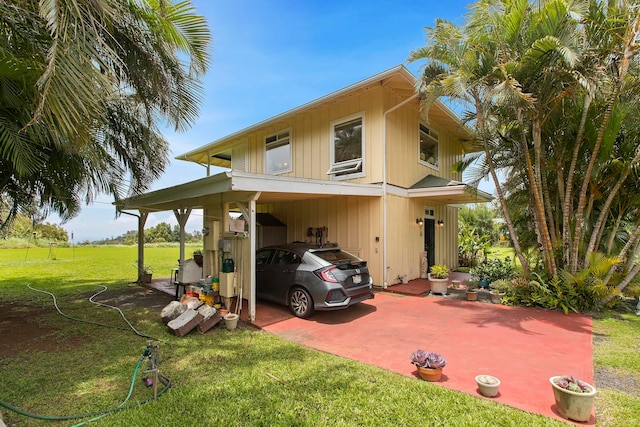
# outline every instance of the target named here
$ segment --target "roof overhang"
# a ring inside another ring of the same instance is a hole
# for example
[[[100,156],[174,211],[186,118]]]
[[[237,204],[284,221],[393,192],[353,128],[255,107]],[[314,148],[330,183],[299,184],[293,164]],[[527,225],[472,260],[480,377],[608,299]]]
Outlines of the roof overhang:
[[[462,183],[459,185],[453,185],[445,187],[417,189],[411,189],[407,190],[409,198],[424,198],[446,204],[484,203],[493,201],[492,195]]]
[[[396,188],[390,191],[395,194],[410,198],[423,198],[432,201],[444,204],[458,204],[491,202],[493,198],[490,194],[459,181],[451,180],[433,175],[429,174],[416,183],[411,188],[405,189]]]
[[[260,193],[258,200],[262,203],[296,200],[314,199],[324,197],[345,196],[378,197],[382,196],[382,189],[380,185],[372,184],[361,184],[338,181],[317,180],[281,177],[276,176],[251,174],[235,171],[229,171],[212,176],[125,199],[118,203],[119,210],[162,211],[186,208],[202,208],[208,205],[219,203],[245,202],[256,198],[256,194]]]
[[[190,151],[174,158],[178,160],[183,160],[205,165],[231,168],[231,150],[234,145],[243,140],[250,134],[263,128],[286,120],[299,113],[307,111],[359,90],[364,90],[373,85],[382,85],[405,99],[415,95],[418,81],[414,75],[403,65],[399,65],[339,90],[257,123]],[[436,100],[425,114],[426,121],[435,120],[445,125],[462,146],[465,152],[469,152],[473,146],[471,142],[473,135],[471,131],[449,107],[440,100]]]

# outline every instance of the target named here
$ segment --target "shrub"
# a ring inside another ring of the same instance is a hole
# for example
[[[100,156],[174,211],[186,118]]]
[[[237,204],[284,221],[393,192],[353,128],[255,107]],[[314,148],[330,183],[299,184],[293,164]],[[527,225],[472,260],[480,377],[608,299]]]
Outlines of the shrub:
[[[496,259],[488,260],[478,265],[470,270],[471,275],[479,280],[486,280],[491,283],[497,280],[506,279],[511,279],[513,275],[513,267],[511,263],[510,257],[506,257],[504,260]]]
[[[509,280],[504,279],[500,279],[491,283],[490,288],[491,286],[491,289],[496,291],[505,293],[510,292],[513,286],[511,281]]]

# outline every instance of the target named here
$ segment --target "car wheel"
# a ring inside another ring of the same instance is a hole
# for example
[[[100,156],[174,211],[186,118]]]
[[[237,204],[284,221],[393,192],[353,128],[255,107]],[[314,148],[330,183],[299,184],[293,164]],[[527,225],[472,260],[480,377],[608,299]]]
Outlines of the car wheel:
[[[313,313],[314,309],[313,301],[310,294],[304,289],[300,287],[295,287],[292,291],[289,298],[289,306],[291,311],[296,317],[303,318],[308,318]]]

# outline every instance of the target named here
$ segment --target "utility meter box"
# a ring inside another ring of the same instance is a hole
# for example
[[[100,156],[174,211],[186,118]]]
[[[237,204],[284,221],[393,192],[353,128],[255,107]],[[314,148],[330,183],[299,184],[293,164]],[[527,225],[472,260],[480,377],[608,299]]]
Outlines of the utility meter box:
[[[224,239],[220,239],[218,242],[219,248],[222,252],[230,253],[231,251],[231,240]]]

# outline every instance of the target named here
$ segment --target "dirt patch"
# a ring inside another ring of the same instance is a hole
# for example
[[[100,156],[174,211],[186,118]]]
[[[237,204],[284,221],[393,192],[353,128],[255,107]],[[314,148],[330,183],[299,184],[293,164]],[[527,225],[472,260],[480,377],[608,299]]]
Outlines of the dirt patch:
[[[632,376],[627,373],[618,371],[611,368],[599,368],[595,370],[594,375],[596,388],[606,388],[620,391],[640,398],[640,376]]]
[[[13,357],[24,350],[37,349],[45,352],[58,350],[58,346],[53,338],[57,332],[57,328],[46,327],[42,327],[40,323],[43,315],[38,307],[23,305],[16,303],[4,303],[0,302],[0,358],[8,358]]]
[[[14,357],[23,351],[35,350],[45,352],[66,351],[75,347],[80,344],[81,338],[66,338],[62,340],[58,339],[59,328],[44,326],[45,322],[44,317],[51,313],[41,306],[29,305],[18,302],[10,302],[0,301],[0,359]],[[131,285],[114,291],[108,290],[94,299],[95,301],[117,307],[121,309],[146,308],[152,311],[157,311],[159,316],[160,311],[172,300],[171,296],[159,291],[142,287],[138,285]],[[91,292],[86,294],[87,299],[94,293]]]

